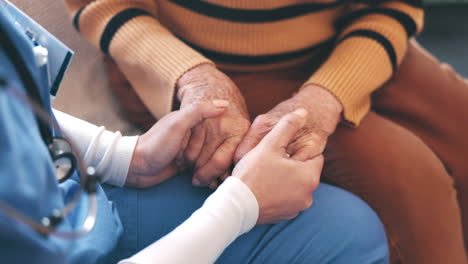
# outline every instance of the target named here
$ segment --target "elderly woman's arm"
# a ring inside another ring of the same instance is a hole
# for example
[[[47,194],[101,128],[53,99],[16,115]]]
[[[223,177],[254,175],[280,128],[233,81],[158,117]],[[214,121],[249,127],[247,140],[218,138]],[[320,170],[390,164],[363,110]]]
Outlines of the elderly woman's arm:
[[[192,49],[166,29],[159,21],[158,6],[154,0],[124,0],[120,1],[108,0],[64,0],[74,19],[74,25],[91,43],[113,58],[132,85],[136,92],[153,115],[158,119],[172,111],[174,99],[179,100],[182,109],[193,103],[209,101],[213,99],[224,99],[231,102],[226,114],[221,117],[204,122],[196,127],[179,164],[183,167],[195,168],[194,185],[208,185],[216,177],[227,176],[233,160],[234,152],[248,129],[250,123],[244,99],[236,85],[225,75],[218,70],[211,61]]]
[[[107,0],[64,0],[72,16],[75,27],[84,37],[103,52],[114,59],[145,104],[157,119],[161,118],[172,110],[172,105],[177,80],[186,72],[200,64],[212,64],[212,62],[189,47],[176,37],[157,20],[159,10],[155,0],[125,0],[121,1]]]

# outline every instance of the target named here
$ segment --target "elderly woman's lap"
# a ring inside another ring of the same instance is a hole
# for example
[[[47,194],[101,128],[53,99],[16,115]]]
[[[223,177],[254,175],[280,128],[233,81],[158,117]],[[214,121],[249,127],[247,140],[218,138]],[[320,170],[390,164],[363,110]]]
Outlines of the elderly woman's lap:
[[[386,237],[381,223],[376,215],[363,201],[351,194],[339,188],[322,183],[314,193],[314,205],[292,220],[273,225],[258,226],[232,243],[219,258],[218,263],[388,263],[388,253]],[[192,187],[190,176],[185,174],[176,177],[160,185],[144,190],[116,188],[105,186],[109,199],[115,203],[119,212],[124,228],[124,233],[112,256],[102,261],[106,263],[115,263],[118,259],[130,256],[163,236],[180,224],[202,205],[205,199],[210,195],[211,191],[205,188],[201,189]]]

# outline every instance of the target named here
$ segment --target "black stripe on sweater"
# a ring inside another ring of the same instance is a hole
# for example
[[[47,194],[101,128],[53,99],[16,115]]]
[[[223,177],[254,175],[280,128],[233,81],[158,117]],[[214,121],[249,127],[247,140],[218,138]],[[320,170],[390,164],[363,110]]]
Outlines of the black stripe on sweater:
[[[389,2],[394,1],[392,2],[398,1],[417,8],[422,8],[423,6],[423,1],[421,0],[353,0],[350,2],[355,3],[362,4],[366,4],[370,6],[374,6],[383,4]],[[347,1],[345,0],[337,0],[340,1]]]
[[[389,40],[381,34],[371,30],[357,30],[349,33],[342,38],[339,42],[342,42],[349,38],[356,37],[364,37],[372,39],[378,42],[386,51],[390,60],[393,72],[395,72],[397,68],[397,57],[394,48]]]
[[[240,55],[220,52],[211,50],[201,47],[182,39],[185,43],[205,56],[209,58],[218,62],[231,64],[250,65],[258,65],[267,64],[285,61],[303,56],[311,53],[317,50],[322,49],[331,48],[336,38],[332,38],[318,44],[299,50],[291,52],[282,53],[267,55]]]
[[[244,9],[230,8],[198,0],[171,0],[171,2],[192,11],[206,16],[229,21],[241,23],[258,23],[273,22],[305,15],[311,13],[333,8],[341,5],[343,3],[339,1],[328,3],[308,3],[292,5],[271,9]]]
[[[141,9],[135,8],[129,8],[118,13],[110,20],[105,29],[101,37],[100,44],[100,48],[105,54],[109,54],[109,50],[110,44],[116,32],[127,22],[136,17],[141,16],[152,16],[149,12]]]
[[[80,22],[80,17],[85,7],[83,7],[79,9],[75,14],[73,18],[73,25],[78,32],[80,31],[79,20]]]
[[[338,30],[341,30],[348,25],[361,18],[368,15],[377,14],[385,15],[395,19],[397,21],[404,27],[408,37],[413,36],[416,32],[417,26],[414,20],[407,14],[398,10],[387,8],[364,8],[366,9],[361,9],[354,12],[338,20],[335,25]]]

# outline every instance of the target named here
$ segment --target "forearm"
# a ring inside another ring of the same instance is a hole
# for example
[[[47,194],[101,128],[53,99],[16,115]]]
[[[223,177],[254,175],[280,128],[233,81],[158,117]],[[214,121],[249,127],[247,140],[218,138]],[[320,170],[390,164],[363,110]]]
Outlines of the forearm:
[[[157,8],[156,1],[152,0],[119,1],[107,0],[98,1],[88,0],[66,0],[67,5],[81,34],[106,54],[112,57],[145,104],[155,117],[160,118],[171,111],[176,83],[179,78],[186,72],[198,65],[211,63],[210,61],[188,46],[169,31],[156,19]]]
[[[203,206],[191,215],[192,216],[170,233],[161,239],[152,244],[127,260],[123,260],[118,264],[169,263],[167,264],[182,263],[214,263],[226,247],[239,236],[248,231],[257,223],[259,207],[256,198],[247,186],[239,178],[229,177],[205,202]]]
[[[76,146],[80,156],[82,157],[87,165],[95,167],[98,174],[103,182],[122,187],[125,182],[133,153],[138,138],[137,136],[129,137],[123,137],[120,132],[112,132],[107,130],[103,127],[98,127],[92,124],[56,110],[54,110],[59,126],[67,138]]]

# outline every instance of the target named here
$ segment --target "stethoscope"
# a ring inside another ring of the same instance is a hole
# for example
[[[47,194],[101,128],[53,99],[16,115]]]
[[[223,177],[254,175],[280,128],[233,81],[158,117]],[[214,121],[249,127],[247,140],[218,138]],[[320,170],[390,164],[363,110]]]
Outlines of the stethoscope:
[[[13,89],[4,80],[0,80],[0,90],[1,88],[29,107],[35,116],[43,139],[48,149],[54,164],[57,181],[59,184],[70,178],[77,169],[80,173],[80,183],[81,187],[74,195],[68,204],[62,209],[54,209],[49,215],[42,218],[40,222],[29,217],[16,210],[3,201],[0,201],[0,210],[6,215],[28,226],[38,233],[45,236],[51,235],[67,239],[76,239],[90,232],[95,225],[97,213],[97,206],[96,193],[98,178],[96,175],[96,170],[92,167],[85,167],[83,159],[79,155],[72,143],[63,137],[55,137],[52,132],[52,128],[59,129],[52,117],[44,108],[41,102],[38,88],[25,85],[28,94],[22,93]],[[68,214],[74,209],[81,197],[83,190],[88,194],[88,213],[80,228],[72,231],[64,231],[58,229],[60,225]],[[45,67],[48,63],[48,52],[46,48],[34,42],[33,52],[36,58],[36,64],[40,67]],[[18,63],[26,63],[22,61]]]

